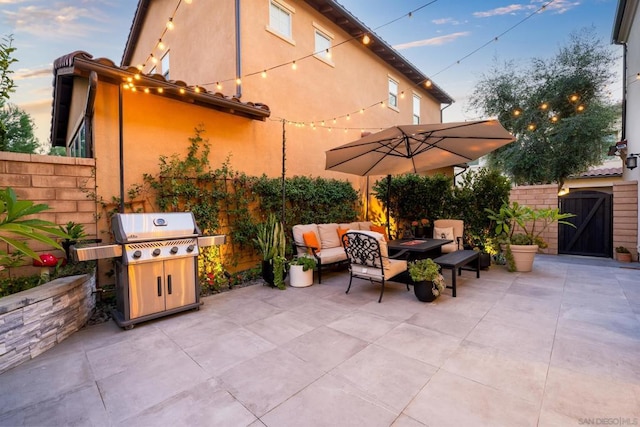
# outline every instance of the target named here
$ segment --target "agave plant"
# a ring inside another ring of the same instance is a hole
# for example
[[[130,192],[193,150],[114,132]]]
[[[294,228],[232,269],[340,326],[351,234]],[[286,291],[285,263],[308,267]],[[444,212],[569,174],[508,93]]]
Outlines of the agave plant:
[[[8,244],[21,253],[34,259],[39,259],[39,255],[34,251],[23,241],[17,238],[20,237],[38,241],[58,249],[63,249],[57,241],[49,235],[64,239],[71,237],[59,228],[58,224],[35,218],[24,218],[50,209],[47,204],[35,204],[31,201],[18,201],[15,192],[11,187],[0,191],[0,240]],[[7,253],[0,251],[0,266],[10,262],[11,258]]]

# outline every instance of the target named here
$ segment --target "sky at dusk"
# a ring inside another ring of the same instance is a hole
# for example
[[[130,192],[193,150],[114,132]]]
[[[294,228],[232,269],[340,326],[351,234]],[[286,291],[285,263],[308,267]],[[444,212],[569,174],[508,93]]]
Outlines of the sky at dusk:
[[[416,66],[456,100],[455,104],[444,110],[444,122],[479,119],[475,113],[467,110],[467,99],[481,75],[495,62],[514,61],[517,65],[526,66],[532,58],[549,58],[568,42],[571,33],[591,26],[606,45],[610,44],[617,0],[554,0],[541,12],[535,13],[547,0],[508,1],[494,0],[339,0],[342,5]],[[52,64],[56,58],[78,50],[86,51],[96,57],[107,57],[119,65],[137,4],[135,0],[0,0],[0,38],[13,34],[18,62],[12,65],[14,83],[18,86],[9,100],[32,115],[36,124],[36,135],[42,143],[49,139],[52,93]],[[610,96],[614,101],[622,98],[621,76],[610,88]],[[619,60],[616,72],[621,75],[622,47],[610,45]],[[244,0],[243,7],[250,8],[251,3],[265,0]],[[210,3],[233,0],[192,0]]]

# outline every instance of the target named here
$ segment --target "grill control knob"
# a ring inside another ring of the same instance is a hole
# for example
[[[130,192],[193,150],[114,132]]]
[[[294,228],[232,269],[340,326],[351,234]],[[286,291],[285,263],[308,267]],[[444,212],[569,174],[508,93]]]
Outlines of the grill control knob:
[[[171,248],[170,251],[171,254],[176,254],[178,251],[178,247],[175,246]]]
[[[152,255],[155,256],[159,256],[161,254],[161,250],[158,248],[157,248],[153,250]]]
[[[186,251],[189,252],[189,253],[194,251],[195,247],[195,245],[191,244],[187,247]]]
[[[141,257],[142,256],[142,252],[140,250],[136,250],[132,255],[132,257],[136,259]]]

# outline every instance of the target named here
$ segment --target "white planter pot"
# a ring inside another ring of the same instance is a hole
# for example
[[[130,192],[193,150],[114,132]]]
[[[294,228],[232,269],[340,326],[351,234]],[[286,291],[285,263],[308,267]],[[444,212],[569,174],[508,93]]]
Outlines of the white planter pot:
[[[313,285],[313,269],[308,269],[307,271],[303,271],[303,266],[299,265],[291,265],[289,270],[290,284],[291,287],[307,287]]]
[[[538,245],[515,245],[511,244],[510,247],[513,258],[515,263],[516,271],[521,272],[528,272],[532,271],[533,264],[535,255],[538,251]]]

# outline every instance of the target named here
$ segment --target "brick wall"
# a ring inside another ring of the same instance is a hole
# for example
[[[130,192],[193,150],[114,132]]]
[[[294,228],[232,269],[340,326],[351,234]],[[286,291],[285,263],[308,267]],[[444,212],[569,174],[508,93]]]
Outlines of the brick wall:
[[[634,181],[621,181],[612,183],[613,191],[613,247],[626,246],[633,254],[633,259],[638,260],[637,248],[638,244],[637,238],[638,234],[638,183]],[[535,208],[558,207],[557,185],[519,186],[511,190],[510,200]],[[553,224],[542,237],[547,241],[549,247],[541,252],[552,254],[558,254],[558,224]]]
[[[96,237],[96,204],[90,196],[96,192],[94,175],[95,159],[90,159],[0,152],[0,188],[13,187],[19,200],[27,200],[48,205],[50,209],[39,214],[38,218],[63,225],[70,221],[84,225],[86,234],[90,237]],[[26,265],[13,268],[3,273],[21,276],[39,273],[37,268],[31,266],[31,260],[25,260]],[[35,241],[30,241],[29,246],[38,253],[51,252],[57,256],[63,254],[59,251],[53,251],[51,247]],[[6,252],[12,251],[6,244],[1,243],[0,249]]]
[[[637,239],[638,233],[638,185],[637,181],[624,181],[619,183],[614,184],[613,189],[614,207],[613,205],[613,247],[624,246],[632,253],[632,260],[638,260],[638,255],[637,251],[638,243]]]

